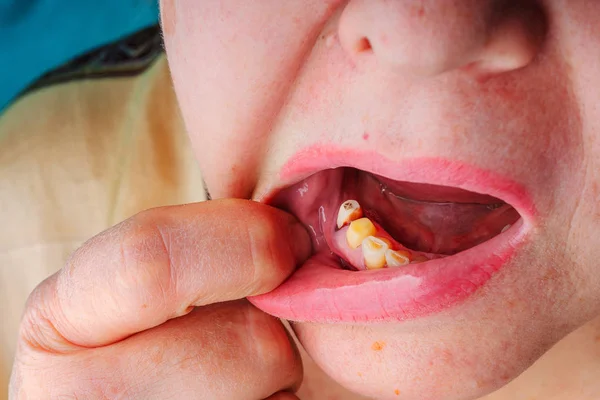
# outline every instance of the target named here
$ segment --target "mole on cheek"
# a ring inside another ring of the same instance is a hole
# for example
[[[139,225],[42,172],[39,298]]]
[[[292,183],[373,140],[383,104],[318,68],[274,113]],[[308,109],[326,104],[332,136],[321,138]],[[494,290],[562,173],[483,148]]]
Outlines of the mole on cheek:
[[[422,5],[418,5],[418,6],[413,7],[411,11],[412,16],[415,17],[422,18],[425,14],[425,10],[423,6]]]
[[[373,343],[371,347],[373,351],[382,351],[386,344],[385,342],[377,341]]]
[[[163,0],[161,8],[161,22],[163,33],[166,35],[170,35],[175,33],[176,17],[176,8],[177,0]]]
[[[385,45],[386,44],[388,44],[389,40],[388,36],[386,35],[388,34],[382,33],[380,36],[380,42]]]

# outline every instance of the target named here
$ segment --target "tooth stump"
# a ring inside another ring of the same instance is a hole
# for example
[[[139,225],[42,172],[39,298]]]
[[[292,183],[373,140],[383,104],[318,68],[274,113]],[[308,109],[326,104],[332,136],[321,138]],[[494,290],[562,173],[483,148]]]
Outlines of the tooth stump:
[[[382,237],[376,237],[380,240],[384,242],[388,245],[389,249],[390,248],[394,247],[392,245],[392,243],[388,238]]]
[[[344,226],[350,224],[351,222],[360,218],[363,216],[363,211],[359,204],[356,200],[348,200],[341,204],[338,214],[337,219],[337,228],[340,229]]]
[[[386,253],[389,249],[388,245],[385,242],[378,238],[373,236],[369,236],[363,240],[362,245],[362,249],[365,265],[369,270],[376,269],[380,269],[385,267],[386,263]]]
[[[398,267],[406,265],[410,263],[411,259],[411,255],[408,251],[400,250],[396,251],[389,249],[385,253],[385,257],[386,263],[388,267]]]
[[[369,236],[374,236],[376,233],[376,228],[374,224],[367,218],[361,218],[351,222],[346,232],[346,236],[347,244],[353,249],[355,249],[362,245],[363,240]]]

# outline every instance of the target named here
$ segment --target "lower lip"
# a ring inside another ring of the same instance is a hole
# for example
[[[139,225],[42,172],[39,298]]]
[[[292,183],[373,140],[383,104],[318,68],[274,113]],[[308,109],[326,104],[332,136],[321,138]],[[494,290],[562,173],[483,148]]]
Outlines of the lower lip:
[[[480,245],[452,256],[400,268],[358,272],[340,269],[337,259],[322,252],[311,258],[286,281],[272,292],[249,299],[255,306],[267,313],[283,319],[302,322],[332,323],[377,322],[399,322],[437,313],[463,301],[472,295],[513,258],[517,250],[525,240],[528,225],[521,219],[505,232]]]

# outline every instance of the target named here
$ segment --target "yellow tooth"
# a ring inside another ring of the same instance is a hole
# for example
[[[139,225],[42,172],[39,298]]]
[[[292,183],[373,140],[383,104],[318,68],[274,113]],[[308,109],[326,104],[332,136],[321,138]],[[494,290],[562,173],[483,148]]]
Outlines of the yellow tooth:
[[[355,220],[360,219],[363,215],[363,211],[359,204],[356,200],[348,200],[341,204],[338,214],[337,219],[337,228],[339,229]]]
[[[373,269],[377,269],[384,268],[386,264],[386,251],[390,249],[385,242],[379,238],[372,236],[368,236],[363,240],[362,245],[362,249],[364,260],[366,266],[369,270]]]
[[[507,224],[509,225],[504,226],[502,230],[501,229],[501,233],[503,233],[508,230],[511,226],[511,224]]]
[[[403,250],[398,250],[396,251],[389,249],[385,253],[385,257],[386,263],[388,267],[398,267],[406,265],[410,263],[412,257],[410,252]]]
[[[373,236],[376,232],[376,228],[372,222],[367,218],[361,218],[351,222],[346,233],[346,239],[349,246],[353,249],[358,248],[362,243],[365,238],[369,236]]]
[[[380,240],[387,244],[390,249],[392,248],[392,244],[391,240],[387,239],[389,238],[380,237],[376,237]]]

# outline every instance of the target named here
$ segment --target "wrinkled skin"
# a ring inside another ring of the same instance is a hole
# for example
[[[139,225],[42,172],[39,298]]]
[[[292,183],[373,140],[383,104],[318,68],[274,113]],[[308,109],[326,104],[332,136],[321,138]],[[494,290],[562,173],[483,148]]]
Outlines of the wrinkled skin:
[[[181,109],[207,184],[214,198],[257,198],[279,183],[279,170],[295,152],[315,144],[374,150],[389,158],[440,157],[464,162],[502,174],[522,184],[533,198],[537,211],[527,242],[518,256],[476,295],[460,305],[442,313],[407,323],[370,326],[295,324],[294,329],[305,349],[329,375],[346,387],[369,397],[396,398],[396,390],[410,399],[475,399],[506,384],[527,368],[561,338],[600,314],[600,247],[596,236],[600,226],[600,91],[600,2],[589,0],[542,0],[539,4],[502,7],[489,0],[407,1],[361,0],[235,1],[162,1],[162,15],[167,52]],[[371,351],[373,341],[385,342],[384,351]]]
[[[150,209],[137,214],[90,239],[71,255],[63,268],[39,284],[28,298],[18,334],[17,349],[9,386],[9,399],[154,399],[177,398],[189,399],[292,400],[298,398],[292,393],[302,382],[303,366],[298,352],[281,321],[255,308],[243,298],[274,290],[310,253],[310,240],[303,226],[287,213],[249,200],[225,199],[216,201]],[[281,236],[292,238],[287,245],[280,245]]]

